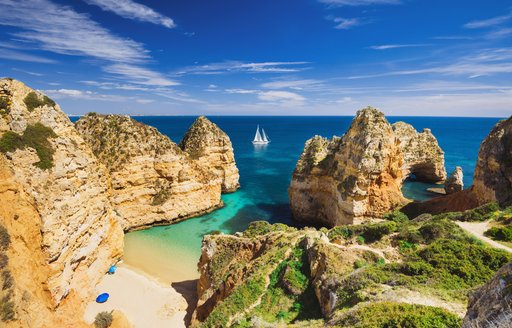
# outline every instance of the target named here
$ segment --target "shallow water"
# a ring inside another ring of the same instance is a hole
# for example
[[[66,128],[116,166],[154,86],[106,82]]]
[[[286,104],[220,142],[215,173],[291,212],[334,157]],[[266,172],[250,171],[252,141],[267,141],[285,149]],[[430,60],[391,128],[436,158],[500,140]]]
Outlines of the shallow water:
[[[127,234],[125,240],[125,262],[168,281],[179,281],[192,279],[198,276],[196,267],[199,258],[202,236],[216,230],[228,233],[244,230],[250,221],[263,220],[293,224],[288,204],[287,190],[293,170],[306,140],[316,134],[328,137],[335,135],[342,135],[349,127],[352,117],[212,117],[210,119],[221,127],[231,138],[235,151],[235,155],[240,174],[241,189],[233,194],[223,195],[225,207],[211,213],[173,225],[152,228]],[[449,174],[458,164],[463,168],[465,185],[470,186],[480,143],[499,119],[486,118],[389,117],[391,123],[402,120],[413,125],[417,129],[430,128],[445,152],[446,166]],[[154,126],[178,143],[195,118],[193,117],[135,117],[139,121]],[[403,189],[406,197],[423,200],[434,196],[425,189],[437,185],[407,182]],[[256,147],[250,143],[254,135],[256,124],[263,126],[273,142],[269,145]]]

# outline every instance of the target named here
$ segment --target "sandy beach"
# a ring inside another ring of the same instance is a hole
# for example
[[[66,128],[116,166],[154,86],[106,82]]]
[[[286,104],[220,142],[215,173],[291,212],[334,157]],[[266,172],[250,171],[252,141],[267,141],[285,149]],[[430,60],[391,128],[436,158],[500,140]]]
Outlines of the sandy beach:
[[[110,297],[107,302],[98,305],[93,298],[87,306],[84,318],[87,323],[92,323],[97,313],[104,311],[118,310],[124,314],[134,328],[150,327],[154,328],[165,327],[186,327],[185,322],[189,320],[195,296],[195,281],[187,281],[180,283],[166,284],[127,265],[121,263],[115,274],[105,276],[95,289],[95,295],[103,293],[109,293]]]

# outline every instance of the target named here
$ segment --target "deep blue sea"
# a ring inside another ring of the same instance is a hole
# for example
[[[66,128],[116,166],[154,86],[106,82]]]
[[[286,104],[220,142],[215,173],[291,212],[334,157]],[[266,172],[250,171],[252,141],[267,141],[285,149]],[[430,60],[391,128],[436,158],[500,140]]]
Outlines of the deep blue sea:
[[[177,224],[151,228],[146,230],[128,233],[125,239],[125,262],[150,273],[174,281],[196,278],[196,263],[199,259],[202,236],[216,230],[228,233],[244,230],[250,221],[263,220],[293,224],[289,208],[287,190],[295,165],[302,151],[306,140],[315,135],[321,135],[325,137],[341,136],[349,127],[353,117],[243,117],[210,116],[209,118],[230,136],[234,148],[235,156],[240,175],[241,188],[237,192],[223,196],[225,207],[203,216],[187,220]],[[389,122],[404,121],[411,124],[420,131],[424,128],[430,128],[445,152],[446,167],[449,174],[457,165],[463,168],[465,185],[470,187],[480,143],[499,118],[451,118],[429,117],[388,117]],[[133,117],[137,120],[155,127],[178,143],[196,117]],[[408,182],[404,187],[405,197],[421,200],[434,196],[425,189],[435,186],[416,182]],[[264,128],[272,141],[269,145],[256,147],[251,143],[257,124]]]

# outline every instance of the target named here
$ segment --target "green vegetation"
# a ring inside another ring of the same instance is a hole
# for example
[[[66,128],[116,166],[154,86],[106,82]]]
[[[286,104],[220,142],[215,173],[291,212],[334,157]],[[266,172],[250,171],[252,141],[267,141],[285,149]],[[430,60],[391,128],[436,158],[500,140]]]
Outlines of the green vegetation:
[[[54,101],[45,95],[43,97],[41,100],[37,93],[32,91],[24,98],[24,102],[26,106],[28,111],[32,111],[36,108],[47,105],[48,106],[53,107],[57,104]]]
[[[287,225],[279,223],[275,224],[271,224],[266,221],[254,221],[249,224],[249,226],[243,233],[245,237],[252,238],[258,236],[264,235],[273,232],[281,231],[284,232],[289,232],[296,231],[296,229]]]
[[[94,326],[97,328],[106,328],[110,327],[113,321],[113,316],[111,312],[107,312],[105,311],[97,314],[94,321]]]
[[[171,195],[170,191],[166,188],[161,188],[154,196],[152,201],[152,205],[155,206],[164,204],[170,197]]]
[[[9,246],[11,241],[8,232],[4,226],[0,225],[0,284],[1,288],[0,293],[0,321],[6,322],[15,319],[15,311],[14,302],[12,301],[14,281],[12,275],[7,266],[8,264],[8,258],[5,252]]]
[[[452,212],[441,214],[439,216],[450,219],[454,220],[470,222],[480,222],[485,221],[491,218],[499,212],[500,208],[498,204],[494,202],[480,206],[474,209],[463,211],[465,212]]]
[[[342,226],[336,227],[330,230],[328,234],[329,239],[333,240],[337,238],[341,238],[346,240],[355,237],[357,242],[361,244],[368,243],[372,243],[380,240],[384,236],[388,235],[393,232],[397,231],[398,227],[397,223],[393,221],[382,222],[373,224]]]
[[[372,303],[361,307],[354,311],[349,312],[335,323],[337,327],[345,327],[364,328],[368,327],[381,328],[453,328],[462,326],[462,320],[457,316],[441,308],[419,305],[414,305],[402,303],[386,302],[381,302],[377,303]]]
[[[393,212],[385,214],[383,217],[385,219],[389,221],[393,221],[399,224],[408,222],[409,220],[408,216],[405,214],[397,210]]]
[[[53,157],[54,151],[48,139],[58,137],[51,128],[45,126],[40,123],[35,123],[37,124],[27,126],[22,136],[12,131],[7,131],[0,139],[0,152],[5,153],[14,151],[17,149],[24,149],[28,147],[35,149],[40,161],[33,164],[43,170],[50,169],[53,165]]]
[[[501,241],[512,242],[512,226],[505,226],[503,227],[493,227],[486,231],[484,234],[492,239],[499,241]]]
[[[0,96],[0,115],[7,114],[10,112],[10,102],[8,97],[4,96]]]

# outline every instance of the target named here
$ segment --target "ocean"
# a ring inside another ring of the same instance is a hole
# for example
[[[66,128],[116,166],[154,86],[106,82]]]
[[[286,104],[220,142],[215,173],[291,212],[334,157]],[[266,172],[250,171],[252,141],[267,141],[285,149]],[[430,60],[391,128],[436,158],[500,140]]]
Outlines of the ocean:
[[[203,235],[216,231],[231,233],[244,230],[252,220],[264,220],[274,223],[278,222],[295,225],[289,207],[287,189],[296,163],[303,149],[305,141],[316,134],[329,138],[334,135],[341,136],[349,127],[352,117],[245,117],[210,116],[209,119],[215,123],[229,135],[233,144],[237,165],[239,169],[241,188],[235,193],[223,195],[224,207],[211,213],[172,225],[155,227],[145,230],[128,233],[125,239],[125,263],[158,277],[167,282],[174,282],[198,278],[197,263],[200,256],[201,242]],[[409,117],[388,117],[389,122],[404,121],[411,124],[420,131],[424,128],[430,128],[445,152],[446,167],[449,175],[457,165],[463,167],[465,187],[470,187],[480,144],[483,139],[500,119],[495,118]],[[155,127],[178,143],[196,117],[133,117],[139,121]],[[434,197],[425,189],[436,185],[414,182],[406,182],[403,190],[405,197],[422,200]],[[256,147],[252,143],[257,123],[264,128],[272,141],[269,145]]]

